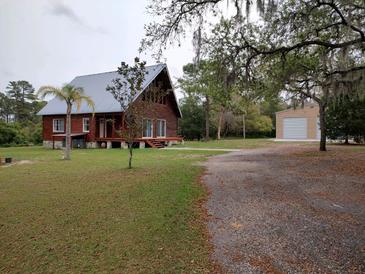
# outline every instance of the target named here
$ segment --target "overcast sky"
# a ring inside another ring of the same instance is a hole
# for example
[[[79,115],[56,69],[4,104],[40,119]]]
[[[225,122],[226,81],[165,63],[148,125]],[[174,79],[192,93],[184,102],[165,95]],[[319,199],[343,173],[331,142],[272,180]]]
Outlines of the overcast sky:
[[[71,81],[75,76],[115,70],[121,61],[132,62],[134,57],[138,55],[138,48],[144,33],[144,24],[153,20],[144,10],[148,0],[106,0],[102,1],[86,0],[0,0],[0,91],[4,91],[9,81],[16,80],[27,80],[37,89],[42,85],[51,85],[58,86]],[[165,54],[166,62],[173,79],[182,75],[182,66],[192,60],[193,54],[193,48],[189,38],[181,46],[168,50]],[[140,56],[150,64],[154,63],[150,53]]]

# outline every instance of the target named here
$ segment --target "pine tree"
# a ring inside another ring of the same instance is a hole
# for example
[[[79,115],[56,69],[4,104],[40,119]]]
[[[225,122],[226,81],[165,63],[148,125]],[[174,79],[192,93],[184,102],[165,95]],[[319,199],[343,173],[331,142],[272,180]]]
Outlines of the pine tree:
[[[7,87],[6,90],[8,96],[13,102],[15,118],[16,121],[23,121],[29,119],[30,115],[32,111],[32,106],[31,102],[37,98],[34,94],[34,88],[29,82],[25,81],[11,81]]]

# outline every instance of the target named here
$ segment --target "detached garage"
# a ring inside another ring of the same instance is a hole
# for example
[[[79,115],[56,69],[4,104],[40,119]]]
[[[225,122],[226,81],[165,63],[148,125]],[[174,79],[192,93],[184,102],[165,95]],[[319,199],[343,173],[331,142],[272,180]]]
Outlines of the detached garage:
[[[287,110],[281,111],[276,113],[276,139],[291,140],[320,140],[319,113],[319,109],[317,104],[311,103],[313,104],[308,104],[303,107],[293,108]]]

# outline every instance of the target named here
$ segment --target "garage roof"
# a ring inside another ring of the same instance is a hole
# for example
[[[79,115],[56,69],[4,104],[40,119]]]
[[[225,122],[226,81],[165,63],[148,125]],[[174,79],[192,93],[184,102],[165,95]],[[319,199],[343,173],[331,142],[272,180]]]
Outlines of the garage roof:
[[[277,115],[277,113],[281,113],[291,111],[298,109],[302,109],[308,107],[317,107],[318,105],[317,103],[313,102],[308,102],[310,103],[305,103],[304,106],[297,106],[296,108],[292,107],[289,108],[284,110],[275,112]]]

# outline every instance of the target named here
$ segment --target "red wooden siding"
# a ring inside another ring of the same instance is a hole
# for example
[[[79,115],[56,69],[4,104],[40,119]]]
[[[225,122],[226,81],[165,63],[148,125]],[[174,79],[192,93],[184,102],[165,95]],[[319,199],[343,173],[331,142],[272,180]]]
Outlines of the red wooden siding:
[[[178,119],[174,105],[174,99],[172,94],[170,94],[167,99],[166,101],[166,105],[162,104],[152,103],[151,108],[150,110],[146,111],[146,117],[144,118],[152,119],[153,121],[153,137],[158,137],[156,136],[157,130],[157,119],[162,119],[166,120],[166,136],[169,137],[176,137],[177,135],[178,123]]]
[[[170,92],[166,97],[166,98],[159,103],[151,103],[150,108],[146,112],[145,118],[152,119],[153,121],[153,137],[156,137],[157,130],[157,119],[162,119],[166,120],[166,137],[177,137],[178,121],[180,115],[177,103],[174,96],[173,92]],[[111,119],[114,121],[116,129],[120,129],[120,125],[122,125],[122,112],[117,113],[97,113],[94,117],[90,114],[76,114],[72,115],[71,128],[72,133],[83,133],[83,118],[88,117],[90,118],[90,130],[86,137],[86,142],[92,142],[99,138],[99,118]],[[53,119],[62,118],[65,122],[65,130],[66,128],[66,115],[45,115],[43,118],[43,140],[49,141],[53,141],[53,135],[62,133],[53,133]],[[166,71],[164,71],[157,76],[152,85],[159,83],[163,90],[167,91],[172,90],[172,87]],[[107,127],[108,134],[107,135],[108,138],[119,138],[118,134],[111,127]],[[54,140],[63,140],[65,137],[54,137]],[[143,96],[141,96],[136,100],[142,100]],[[142,138],[142,131],[140,136]]]
[[[166,120],[166,137],[177,137],[178,121],[178,117],[176,111],[174,98],[171,93],[167,98],[166,104],[152,103],[150,109],[146,111],[145,118],[152,119],[153,121],[153,137],[156,137],[157,130],[157,119],[162,119]],[[86,141],[89,142],[95,141],[95,139],[99,137],[99,125],[95,124],[99,121],[99,118],[103,118],[105,114],[107,119],[114,117],[116,125],[122,124],[121,117],[122,113],[116,113],[113,115],[112,113],[100,114],[98,113],[93,116],[90,114],[73,114],[71,117],[71,133],[83,133],[83,118],[90,117],[90,130],[86,137]],[[65,123],[65,131],[66,129],[66,115],[48,115],[43,117],[43,140],[52,141],[53,135],[62,134],[61,132],[53,133],[53,119],[64,119]],[[107,135],[113,138],[118,138],[118,134],[117,135],[114,131]],[[63,141],[63,137],[55,137],[55,140]],[[140,136],[142,138],[142,131]]]
[[[95,138],[95,118],[94,116],[93,118],[91,114],[75,114],[71,116],[71,133],[83,133],[83,118],[89,118],[90,120],[90,125],[89,132],[86,137],[87,142],[88,141],[93,141]],[[43,116],[43,140],[51,141],[54,135],[59,134],[63,134],[60,132],[54,133],[53,130],[53,119],[64,119],[64,132],[65,134],[67,124],[66,121],[66,115],[45,115],[47,116]],[[55,140],[63,140],[63,137],[55,137],[54,141]]]

